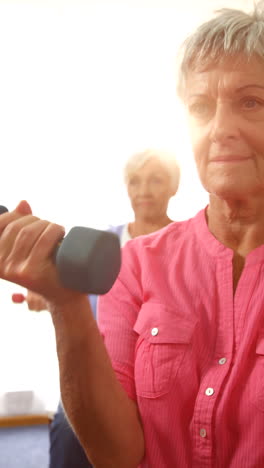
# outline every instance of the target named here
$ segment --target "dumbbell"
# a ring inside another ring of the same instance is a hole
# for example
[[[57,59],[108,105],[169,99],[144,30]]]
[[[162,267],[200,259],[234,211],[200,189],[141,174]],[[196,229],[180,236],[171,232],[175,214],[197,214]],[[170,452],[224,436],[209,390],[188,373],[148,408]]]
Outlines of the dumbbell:
[[[114,233],[86,227],[77,226],[72,228],[69,232],[57,246],[54,253],[54,261],[56,265],[60,280],[63,286],[83,293],[92,294],[104,294],[110,290],[114,283],[120,270],[121,262],[121,254],[119,237]],[[8,211],[6,207],[0,205],[0,215]]]

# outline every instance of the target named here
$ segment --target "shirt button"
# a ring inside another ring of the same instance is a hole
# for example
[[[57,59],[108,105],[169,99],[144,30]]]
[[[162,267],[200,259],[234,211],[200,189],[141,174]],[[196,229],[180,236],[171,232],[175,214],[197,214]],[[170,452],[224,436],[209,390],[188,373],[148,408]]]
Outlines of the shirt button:
[[[151,333],[152,336],[156,336],[157,335],[159,331],[157,327],[153,327],[155,328],[152,328]]]
[[[210,396],[214,394],[214,389],[209,387],[209,388],[206,389],[205,394],[208,396]]]
[[[220,359],[219,359],[218,363],[221,365],[225,364],[227,360],[226,358],[222,358]]]
[[[202,428],[200,430],[200,436],[203,438],[205,438],[207,434],[206,429]]]

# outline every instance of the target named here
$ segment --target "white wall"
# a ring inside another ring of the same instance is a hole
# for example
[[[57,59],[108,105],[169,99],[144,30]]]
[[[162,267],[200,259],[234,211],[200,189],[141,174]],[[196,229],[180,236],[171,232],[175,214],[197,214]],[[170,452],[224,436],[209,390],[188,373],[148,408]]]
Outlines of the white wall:
[[[188,139],[175,93],[175,60],[178,45],[195,24],[209,16],[214,9],[222,6],[249,7],[252,1],[181,0],[59,1],[17,1],[0,1],[0,116],[1,192],[0,203],[12,209],[20,199],[28,199],[36,215],[64,224],[68,228],[74,225],[87,225],[103,228],[107,225],[127,221],[131,214],[122,181],[122,166],[127,157],[136,150],[150,146],[158,146],[176,152],[182,165],[182,183],[178,194],[170,207],[170,214],[175,220],[189,217],[206,204],[207,196],[201,188],[192,165]],[[46,394],[58,392],[56,361],[52,326],[48,314],[36,315],[29,313],[24,305],[16,306],[10,302],[11,293],[22,289],[0,281],[0,334],[1,366],[0,393],[6,389],[45,388]]]

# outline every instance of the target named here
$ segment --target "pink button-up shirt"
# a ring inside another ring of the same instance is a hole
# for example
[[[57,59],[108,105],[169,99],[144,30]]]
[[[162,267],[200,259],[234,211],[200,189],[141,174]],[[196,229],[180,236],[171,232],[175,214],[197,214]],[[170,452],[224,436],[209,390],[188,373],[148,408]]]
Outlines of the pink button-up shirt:
[[[122,267],[119,277],[111,291],[99,300],[99,324],[116,374],[130,398],[136,400],[141,415],[145,437],[145,456],[140,466],[146,468],[264,468],[264,245],[249,253],[234,297],[233,293],[232,266],[233,252],[216,240],[208,230],[203,209],[194,219],[182,222],[175,222],[158,232],[132,240],[124,247]]]

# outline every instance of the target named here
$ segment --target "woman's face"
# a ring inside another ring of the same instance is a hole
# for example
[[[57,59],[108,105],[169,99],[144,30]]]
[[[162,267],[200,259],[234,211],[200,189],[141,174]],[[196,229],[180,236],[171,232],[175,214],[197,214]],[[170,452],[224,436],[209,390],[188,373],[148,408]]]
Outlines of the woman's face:
[[[187,77],[185,102],[187,109],[194,155],[201,182],[207,191],[225,199],[232,198],[242,199],[250,195],[263,195],[264,191],[264,62],[254,57],[247,61],[240,60],[236,65],[233,59],[228,59],[219,65],[202,72],[190,72]]]
[[[135,214],[135,219],[145,219],[153,222],[157,222],[166,214],[169,200],[174,193],[171,188],[171,179],[169,174],[160,161],[154,157],[153,157],[142,166],[131,174],[128,180],[127,188],[132,207]]]

